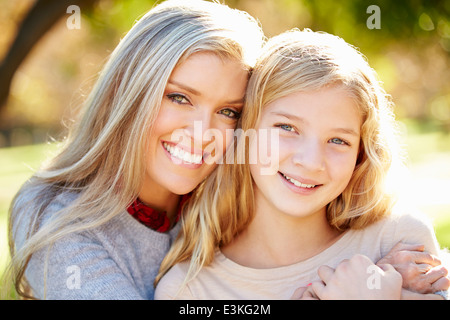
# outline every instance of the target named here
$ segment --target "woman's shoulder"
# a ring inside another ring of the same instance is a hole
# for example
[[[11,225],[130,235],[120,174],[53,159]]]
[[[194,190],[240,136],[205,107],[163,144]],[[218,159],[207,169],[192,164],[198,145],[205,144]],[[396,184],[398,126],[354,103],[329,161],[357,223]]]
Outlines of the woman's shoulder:
[[[70,205],[79,195],[75,192],[70,192],[66,191],[56,194],[52,194],[49,187],[42,184],[33,183],[33,181],[28,181],[21,189],[16,196],[11,206],[11,213],[12,231],[16,245],[20,247],[32,227],[42,226],[45,222],[53,217],[55,213]]]
[[[50,210],[67,206],[79,196],[78,192],[66,190],[62,191],[54,191],[58,189],[57,187],[48,184],[38,183],[33,177],[21,187],[14,200],[14,206],[18,208],[32,208],[38,206],[42,203],[46,203],[46,207]]]

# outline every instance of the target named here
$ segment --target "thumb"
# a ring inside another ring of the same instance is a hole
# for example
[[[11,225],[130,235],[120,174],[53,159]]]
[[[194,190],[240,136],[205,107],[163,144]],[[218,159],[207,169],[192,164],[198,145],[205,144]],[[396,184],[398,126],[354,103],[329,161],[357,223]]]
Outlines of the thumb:
[[[296,289],[290,299],[292,300],[296,300],[301,299],[303,295],[308,288],[306,287],[300,287]]]
[[[382,264],[376,265],[380,268],[385,272],[389,272],[396,271],[394,267],[390,264],[384,263],[386,264]]]

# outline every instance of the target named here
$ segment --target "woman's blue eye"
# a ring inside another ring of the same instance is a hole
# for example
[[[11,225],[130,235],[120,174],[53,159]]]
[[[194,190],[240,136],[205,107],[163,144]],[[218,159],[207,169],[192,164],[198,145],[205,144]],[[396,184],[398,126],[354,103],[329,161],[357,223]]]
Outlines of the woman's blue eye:
[[[184,96],[180,94],[168,94],[167,96],[171,101],[176,103],[179,104],[188,104],[190,103],[188,99]]]
[[[219,113],[229,118],[234,119],[239,119],[240,117],[240,113],[231,109],[222,109],[224,110],[220,110]]]

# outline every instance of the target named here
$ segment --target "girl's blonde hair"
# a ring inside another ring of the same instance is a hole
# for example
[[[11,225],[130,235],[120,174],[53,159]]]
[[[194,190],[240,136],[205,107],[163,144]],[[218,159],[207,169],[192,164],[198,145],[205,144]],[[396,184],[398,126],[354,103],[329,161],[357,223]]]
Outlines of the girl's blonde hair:
[[[327,217],[330,225],[339,230],[363,228],[389,214],[394,204],[393,198],[385,189],[385,181],[391,164],[397,156],[396,133],[391,101],[383,89],[374,70],[370,67],[362,54],[342,39],[332,35],[319,32],[292,30],[270,39],[265,46],[262,54],[256,64],[248,85],[246,103],[239,125],[244,133],[256,127],[264,107],[276,100],[296,92],[317,90],[332,86],[340,86],[354,98],[362,115],[361,137],[359,154],[352,178],[344,192],[327,206]],[[185,283],[195,275],[203,265],[210,263],[218,246],[228,244],[239,231],[245,228],[252,218],[254,209],[253,183],[249,167],[248,143],[244,134],[238,141],[235,150],[229,149],[234,155],[234,164],[222,164],[203,186],[204,190],[189,206],[187,215],[183,216],[183,227],[182,232],[163,262],[157,280],[175,264],[184,260],[192,259]]]
[[[170,0],[157,5],[140,19],[120,42],[103,69],[95,86],[87,99],[81,119],[70,132],[61,151],[49,164],[34,175],[22,188],[16,196],[10,209],[10,220],[9,237],[12,259],[11,270],[17,292],[25,296],[26,281],[24,274],[27,264],[34,252],[50,246],[54,242],[71,233],[78,232],[99,226],[125,210],[138,196],[145,170],[146,145],[154,122],[158,114],[166,84],[175,67],[195,52],[208,51],[226,59],[234,59],[242,63],[242,67],[250,72],[258,55],[264,36],[258,22],[246,13],[218,3],[196,0]],[[48,205],[60,194],[70,192],[78,194],[75,201],[55,214],[46,225],[38,225]],[[14,243],[17,230],[24,222],[30,225],[25,244],[16,250]]]

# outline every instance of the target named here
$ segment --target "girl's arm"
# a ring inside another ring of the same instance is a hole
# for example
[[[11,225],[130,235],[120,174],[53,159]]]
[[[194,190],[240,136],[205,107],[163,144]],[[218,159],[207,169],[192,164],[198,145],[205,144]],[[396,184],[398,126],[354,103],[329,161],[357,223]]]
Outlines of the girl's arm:
[[[313,300],[317,299],[324,300],[396,300],[401,298],[402,290],[402,276],[390,265],[376,266],[368,257],[358,254],[347,260],[342,261],[335,269],[328,266],[321,266],[318,270],[318,274],[322,281],[317,281],[306,287],[297,289],[292,298],[294,299]]]
[[[342,300],[347,299],[356,300],[354,299],[363,300],[367,299],[374,300],[392,300],[401,298],[402,284],[402,276],[390,265],[376,266],[368,257],[361,255],[354,255],[351,259],[342,261],[335,269],[325,266],[321,266],[318,271],[319,276],[322,281],[313,282],[311,288],[315,294],[320,299],[337,299]]]

